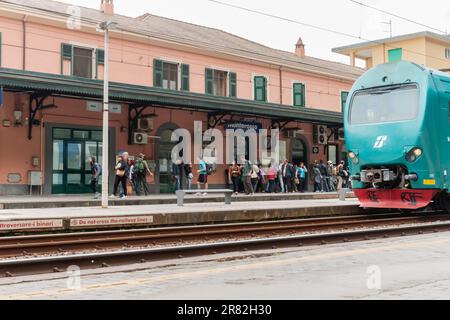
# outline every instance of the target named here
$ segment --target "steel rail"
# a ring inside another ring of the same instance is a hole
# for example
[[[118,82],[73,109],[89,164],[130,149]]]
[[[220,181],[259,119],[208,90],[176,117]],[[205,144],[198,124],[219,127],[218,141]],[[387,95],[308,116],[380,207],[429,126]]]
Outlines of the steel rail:
[[[147,229],[141,229],[75,233],[38,235],[0,238],[0,258],[57,252],[86,249],[96,249],[126,246],[166,244],[170,242],[219,240],[231,237],[248,235],[254,237],[258,235],[267,235],[270,231],[274,235],[279,234],[294,233],[342,228],[351,228],[433,221],[450,220],[450,215],[430,215],[424,216],[415,214],[407,216],[396,214],[379,214],[373,215],[336,217],[288,220],[244,223],[178,227]]]
[[[334,232],[328,232],[311,234],[269,237],[258,239],[250,239],[181,245],[152,248],[126,249],[97,252],[81,253],[42,257],[26,258],[19,258],[0,260],[0,277],[6,277],[54,272],[63,272],[70,266],[75,265],[83,269],[91,269],[102,268],[115,265],[126,265],[153,261],[230,252],[280,248],[313,245],[321,245],[354,241],[373,240],[371,239],[405,236],[446,231],[450,231],[450,222],[435,222],[433,223],[423,223],[407,226]]]

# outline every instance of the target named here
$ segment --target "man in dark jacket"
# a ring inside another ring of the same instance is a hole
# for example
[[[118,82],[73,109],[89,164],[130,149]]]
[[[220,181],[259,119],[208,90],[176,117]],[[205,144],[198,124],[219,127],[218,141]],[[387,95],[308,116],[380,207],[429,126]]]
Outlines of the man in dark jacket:
[[[323,191],[328,192],[330,191],[327,179],[328,181],[328,172],[327,167],[324,162],[323,160],[320,160],[319,168],[321,176],[321,186]]]
[[[101,175],[101,171],[102,171],[101,167],[97,162],[95,157],[91,156],[90,158],[89,156],[89,162],[91,166],[91,173],[92,175],[90,183],[91,189],[94,194],[94,199],[98,199],[100,197],[100,193],[98,192],[98,188],[99,176]]]
[[[293,192],[293,180],[295,176],[294,173],[294,169],[293,165],[288,162],[288,160],[285,160],[283,166],[282,164],[281,173],[283,178],[283,182],[285,186],[285,191],[286,193]]]

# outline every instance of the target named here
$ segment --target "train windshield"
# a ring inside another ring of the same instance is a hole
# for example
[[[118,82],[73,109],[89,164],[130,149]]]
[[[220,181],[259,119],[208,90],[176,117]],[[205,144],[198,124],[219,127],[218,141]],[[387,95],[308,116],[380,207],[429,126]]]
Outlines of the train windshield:
[[[400,85],[363,90],[358,92],[354,95],[351,103],[349,120],[351,124],[371,124],[404,121],[416,119],[418,115],[420,102],[419,97],[419,87],[415,84],[409,84],[405,85]]]

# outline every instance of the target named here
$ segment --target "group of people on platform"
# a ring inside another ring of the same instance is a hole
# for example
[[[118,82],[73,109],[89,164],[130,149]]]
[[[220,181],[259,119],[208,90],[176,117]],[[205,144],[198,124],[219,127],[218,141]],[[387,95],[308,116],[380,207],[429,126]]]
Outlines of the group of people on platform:
[[[295,164],[286,160],[276,164],[270,163],[267,167],[260,164],[254,164],[246,160],[240,165],[235,162],[228,169],[228,175],[229,185],[232,186],[235,194],[242,192],[248,195],[252,195],[256,193],[288,193],[297,192],[304,193],[308,188],[308,179],[310,170],[306,167],[304,163]],[[314,163],[311,167],[314,184],[314,192],[334,192],[350,186],[348,169],[343,161],[336,166],[330,161],[326,164],[322,161]]]
[[[150,195],[150,190],[147,181],[147,177],[148,175],[153,177],[154,175],[145,159],[145,155],[141,153],[131,161],[128,152],[123,152],[118,158],[115,168],[115,178],[112,195],[109,197],[113,198],[119,196],[124,199],[134,191],[138,196],[143,195]],[[91,166],[91,173],[92,175],[90,184],[92,192],[95,194],[94,198],[96,199],[100,197],[98,190],[99,180],[102,173],[101,165],[97,162],[95,157],[89,157],[89,162]]]
[[[309,168],[303,163],[295,164],[286,160],[264,166],[260,164],[254,164],[243,156],[240,162],[235,162],[228,167],[227,172],[228,184],[236,195],[242,192],[248,195],[252,195],[256,193],[288,193],[297,192],[304,193],[308,188],[308,176],[314,183],[314,192],[332,192],[351,187],[348,168],[342,160],[337,166],[333,162],[315,161]],[[140,154],[131,161],[128,153],[124,152],[118,158],[115,168],[115,180],[111,197],[118,197],[125,198],[135,192],[138,196],[151,194],[147,181],[148,176],[154,176],[145,158],[145,154]],[[197,162],[198,169],[194,170],[192,164],[185,164],[180,160],[172,164],[171,171],[172,182],[175,190],[186,189],[191,191],[194,179],[194,171],[198,176],[196,184],[199,191],[196,195],[205,195],[208,188],[208,177],[215,172],[212,166],[199,158]],[[91,185],[92,190],[95,194],[95,198],[99,198],[98,187],[100,176],[102,172],[101,165],[97,163],[95,157],[89,157],[92,172]]]

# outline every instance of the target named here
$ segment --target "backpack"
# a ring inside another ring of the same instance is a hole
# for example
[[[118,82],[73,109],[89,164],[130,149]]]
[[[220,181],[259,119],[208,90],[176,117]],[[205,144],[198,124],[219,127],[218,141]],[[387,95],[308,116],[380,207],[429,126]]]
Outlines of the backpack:
[[[212,165],[208,163],[206,163],[206,169],[207,175],[211,175],[214,171],[214,169]]]
[[[145,172],[145,168],[143,160],[137,160],[134,166],[135,172],[138,173],[143,173]]]
[[[102,166],[100,164],[96,163],[95,166],[95,170],[98,171],[98,175],[99,177],[102,173]]]

